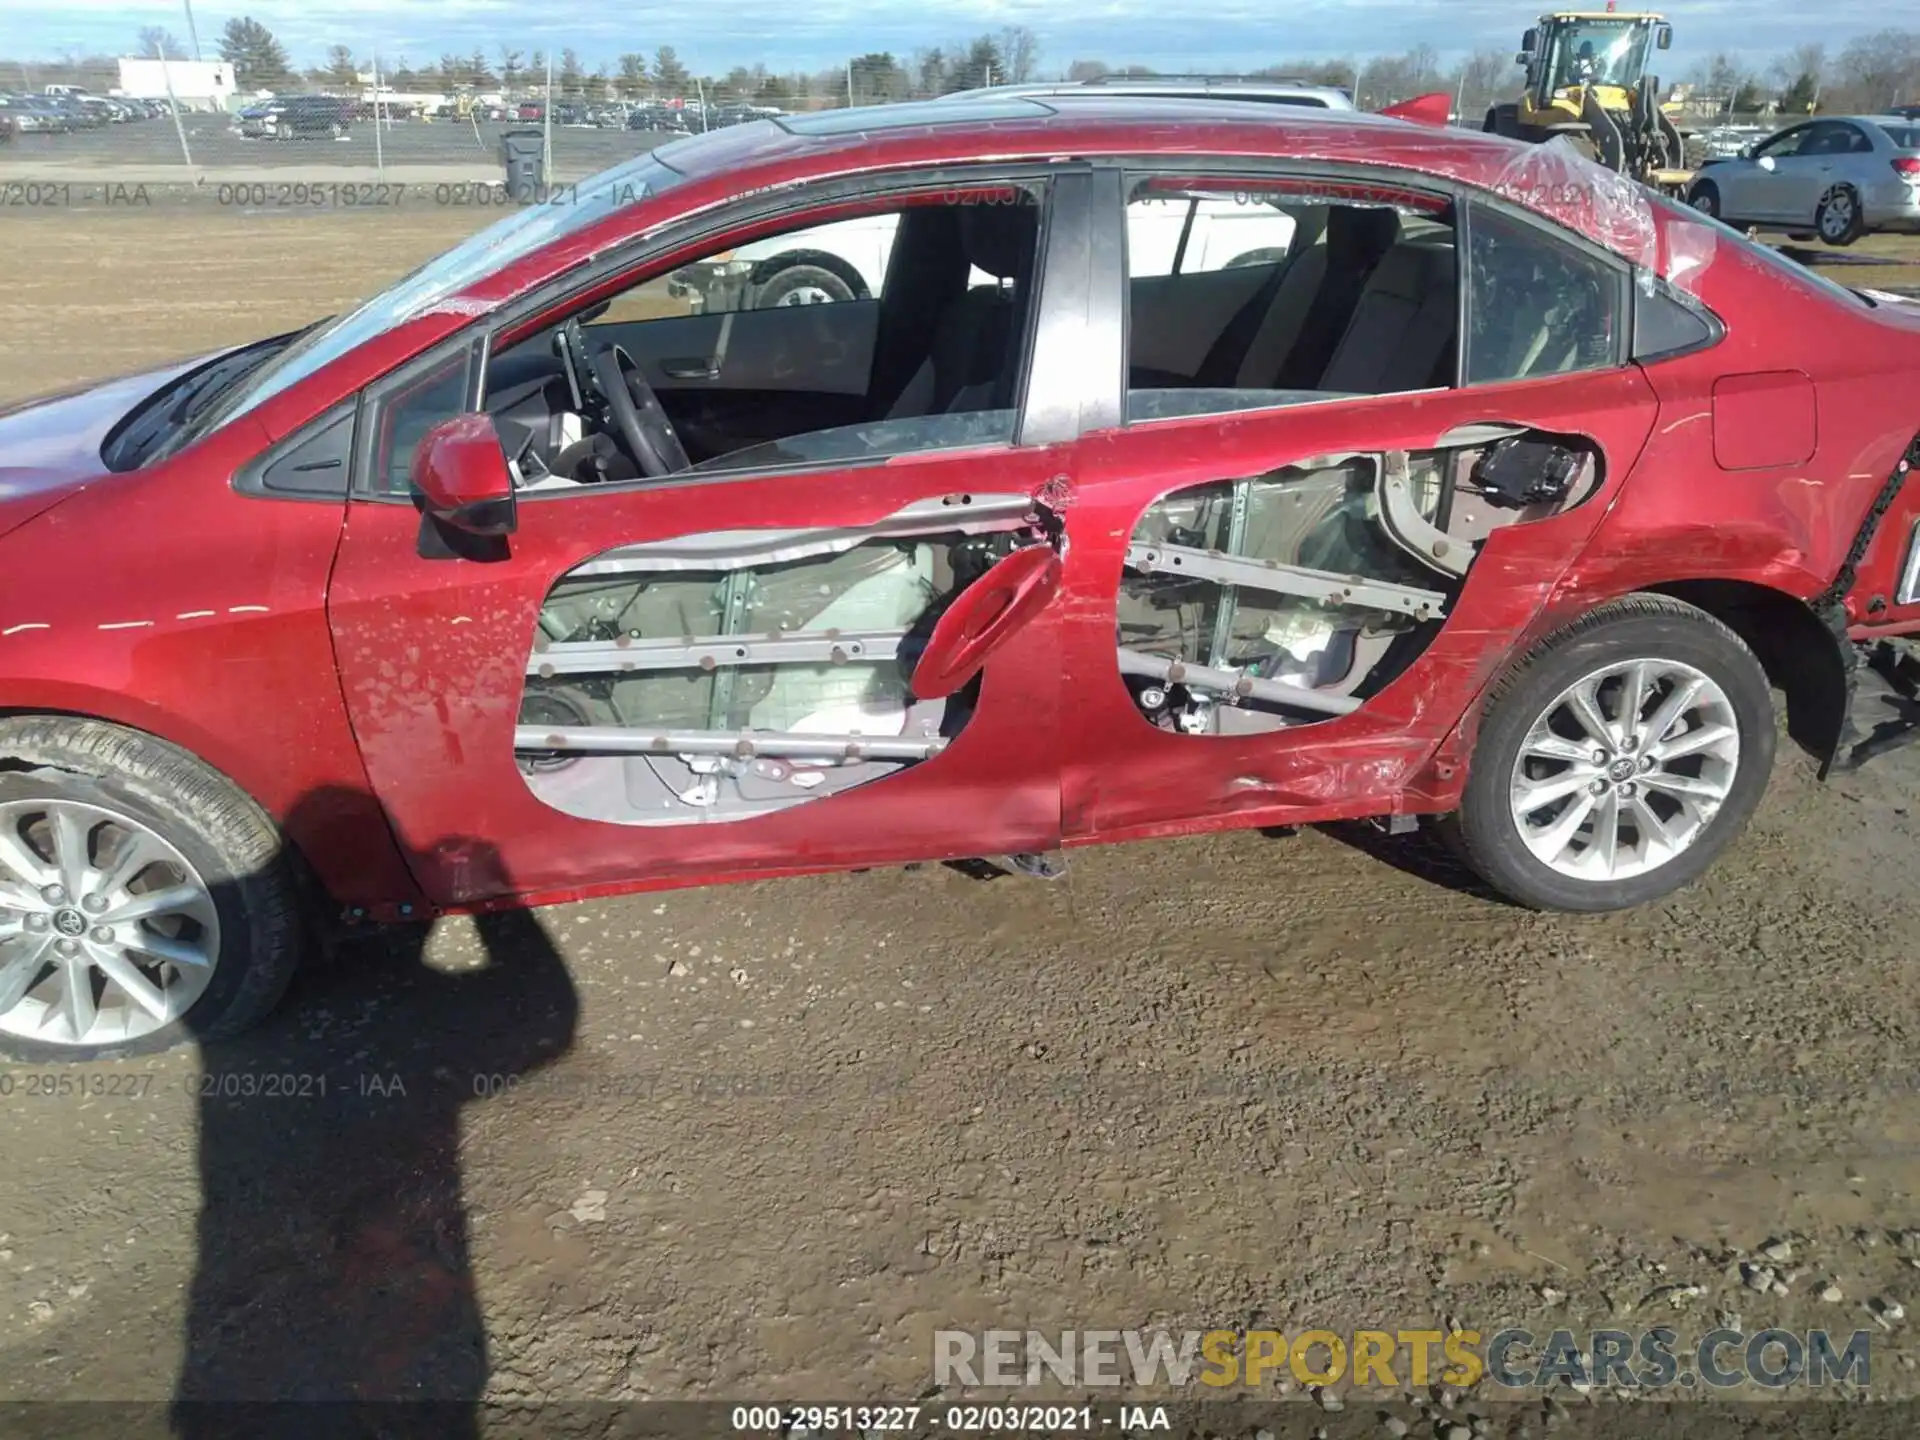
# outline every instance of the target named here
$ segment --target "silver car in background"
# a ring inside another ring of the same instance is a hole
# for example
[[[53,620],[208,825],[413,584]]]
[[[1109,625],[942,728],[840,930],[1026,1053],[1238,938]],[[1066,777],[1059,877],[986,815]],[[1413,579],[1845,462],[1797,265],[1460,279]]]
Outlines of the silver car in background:
[[[1095,94],[1172,99],[1234,99],[1298,107],[1349,111],[1356,108],[1350,92],[1338,87],[1292,80],[1205,74],[1111,75],[1081,80],[1043,81],[974,88],[939,98],[946,100],[977,100],[982,97],[1043,97],[1051,95]]]
[[[1818,118],[1794,125],[1754,144],[1735,156],[1705,160],[1687,192],[1694,207],[1734,225],[1782,229],[1796,235],[1816,235],[1830,245],[1844,246],[1873,231],[1920,232],[1920,120],[1890,115]]]

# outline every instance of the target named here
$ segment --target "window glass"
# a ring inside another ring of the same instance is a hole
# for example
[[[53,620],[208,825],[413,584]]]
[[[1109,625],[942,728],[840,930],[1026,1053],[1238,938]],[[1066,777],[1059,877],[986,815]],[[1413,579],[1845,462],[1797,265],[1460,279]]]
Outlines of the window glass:
[[[1285,259],[1297,229],[1294,216],[1281,206],[1279,196],[1248,193],[1242,196],[1177,196],[1143,189],[1130,201],[1127,212],[1129,275],[1136,278],[1275,264]]]
[[[1558,29],[1553,55],[1550,60],[1554,88],[1580,84],[1625,84],[1644,67],[1649,27],[1632,20],[1595,17],[1561,23]]]
[[[900,454],[1011,442],[1038,256],[1040,191],[1012,185],[952,192],[951,199],[795,228],[714,249],[556,321],[489,360],[486,408],[496,418],[521,488],[563,492],[573,486],[651,478],[621,412],[617,373],[646,423],[669,425],[686,461],[668,468],[713,473],[858,462]]]
[[[594,324],[610,324],[694,314],[713,314],[781,306],[811,305],[880,298],[899,218],[897,212],[859,217],[785,233],[714,254],[624,291]]]
[[[1605,367],[1619,363],[1622,293],[1619,271],[1607,263],[1549,235],[1545,230],[1490,207],[1475,205],[1469,229],[1469,323],[1465,375],[1468,384],[1498,383]]]
[[[1444,387],[1452,382],[1458,291],[1451,217],[1445,200],[1396,187],[1268,176],[1196,184],[1145,178],[1134,187],[1127,208],[1129,420],[1136,422]]]
[[[680,176],[645,155],[615,166],[572,188],[576,203],[530,205],[517,210],[424,265],[355,310],[317,326],[258,369],[195,428],[201,434],[250,409],[335,360],[548,243],[580,231],[679,182]]]
[[[1879,127],[1897,149],[1913,150],[1920,149],[1920,124],[1912,125],[1883,124]]]
[[[1797,155],[1812,137],[1815,126],[1803,126],[1785,132],[1767,141],[1756,149],[1755,156],[1782,159]]]
[[[411,466],[419,442],[432,427],[468,410],[472,347],[464,344],[450,354],[436,357],[423,366],[389,383],[375,401],[366,488],[376,496],[403,497],[411,493]]]

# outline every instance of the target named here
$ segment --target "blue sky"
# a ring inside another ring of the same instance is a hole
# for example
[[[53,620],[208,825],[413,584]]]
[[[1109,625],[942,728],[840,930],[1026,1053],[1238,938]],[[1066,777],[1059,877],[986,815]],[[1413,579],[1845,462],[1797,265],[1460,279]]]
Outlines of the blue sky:
[[[193,15],[208,56],[226,19],[247,13],[274,30],[300,65],[316,63],[331,43],[346,43],[362,58],[373,48],[418,64],[481,47],[496,62],[503,41],[523,50],[572,46],[591,65],[629,51],[672,45],[695,72],[722,73],[732,65],[762,61],[775,70],[821,68],[870,49],[901,54],[1011,24],[1025,24],[1040,36],[1042,74],[1052,75],[1077,57],[1150,64],[1160,69],[1244,69],[1288,59],[1399,51],[1424,42],[1449,55],[1480,47],[1511,48],[1541,5],[1498,0],[1214,0],[1202,5],[1167,4],[1165,0],[950,0],[942,7],[874,0],[709,0],[674,6],[606,0],[267,0],[234,7],[201,0]],[[1727,48],[1757,63],[1800,43],[1819,39],[1835,52],[1854,36],[1889,25],[1920,24],[1914,0],[1832,0],[1818,8],[1743,0],[1683,0],[1667,9],[1678,34],[1667,67],[1675,78],[1708,52]],[[0,0],[0,51],[25,58],[56,58],[67,53],[128,53],[141,26],[161,24],[186,40],[181,0]]]

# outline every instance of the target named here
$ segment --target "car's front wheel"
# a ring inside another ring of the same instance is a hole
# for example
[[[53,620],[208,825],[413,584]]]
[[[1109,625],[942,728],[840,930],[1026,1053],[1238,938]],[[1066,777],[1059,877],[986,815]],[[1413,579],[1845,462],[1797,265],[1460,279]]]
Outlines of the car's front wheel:
[[[17,1061],[82,1060],[160,1050],[188,1039],[224,1039],[262,1018],[282,996],[297,963],[301,930],[293,866],[271,821],[253,801],[188,753],[153,737],[111,725],[62,717],[23,717],[0,721],[0,759],[14,767],[0,772],[0,1054]]]
[[[1721,204],[1720,195],[1716,184],[1708,179],[1695,182],[1688,195],[1688,203],[1699,212],[1714,218],[1721,218]]]
[[[1636,595],[1606,605],[1539,644],[1496,685],[1487,702],[1463,805],[1449,823],[1456,848],[1491,885],[1519,903],[1548,910],[1603,911],[1643,904],[1697,879],[1738,836],[1764,793],[1774,757],[1775,725],[1770,687],[1758,660],[1738,636],[1706,612],[1666,596]]]

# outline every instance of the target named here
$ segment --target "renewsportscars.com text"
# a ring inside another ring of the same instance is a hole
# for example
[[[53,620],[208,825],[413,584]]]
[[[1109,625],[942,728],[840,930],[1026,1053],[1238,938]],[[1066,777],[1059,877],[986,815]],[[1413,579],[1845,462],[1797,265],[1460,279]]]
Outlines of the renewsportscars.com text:
[[[1421,1387],[1435,1382],[1467,1389],[1485,1380],[1502,1387],[1525,1391],[1566,1384],[1620,1389],[1821,1387],[1842,1382],[1865,1388],[1871,1381],[1871,1332],[1711,1330],[1688,1342],[1672,1329],[1533,1332],[1511,1326],[1497,1331],[1420,1329],[1302,1330],[1229,1330],[935,1331],[933,1347],[933,1383],[992,1389],[1043,1385],[1144,1388],[1202,1386],[1257,1389],[1287,1378],[1302,1386]]]

